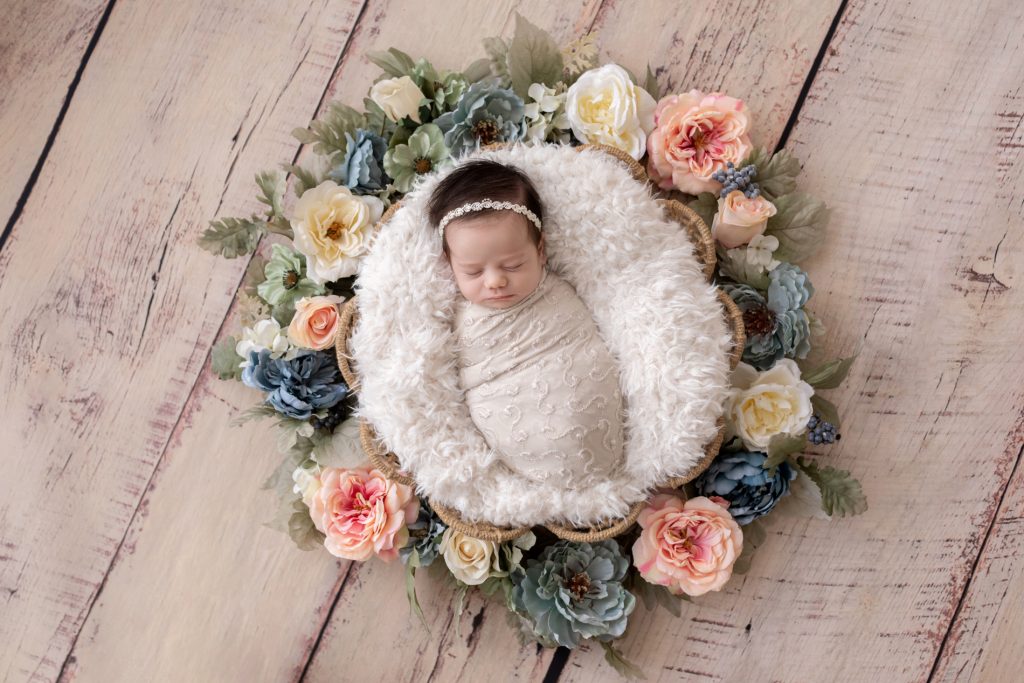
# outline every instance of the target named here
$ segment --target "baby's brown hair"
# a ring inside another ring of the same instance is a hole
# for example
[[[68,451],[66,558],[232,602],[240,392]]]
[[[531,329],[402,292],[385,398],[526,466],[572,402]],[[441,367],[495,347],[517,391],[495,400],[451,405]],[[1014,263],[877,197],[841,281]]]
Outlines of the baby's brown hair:
[[[436,227],[447,213],[468,203],[485,199],[511,202],[524,205],[543,221],[542,205],[538,193],[527,175],[516,167],[488,160],[477,159],[464,162],[438,183],[431,195],[428,204],[428,219]],[[529,235],[534,245],[540,245],[541,232],[532,221],[526,220]],[[443,251],[446,257],[451,257],[446,235],[443,240]],[[484,209],[472,215],[484,214],[494,210]]]

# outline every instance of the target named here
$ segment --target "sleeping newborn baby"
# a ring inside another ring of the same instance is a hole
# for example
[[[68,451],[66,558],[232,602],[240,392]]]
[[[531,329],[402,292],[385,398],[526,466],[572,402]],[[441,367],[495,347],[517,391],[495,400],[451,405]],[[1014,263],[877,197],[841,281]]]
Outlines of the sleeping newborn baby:
[[[569,488],[585,487],[609,477],[623,457],[623,408],[616,360],[607,348],[590,313],[571,285],[546,268],[539,196],[527,176],[514,167],[476,159],[460,166],[439,183],[429,201],[430,220],[441,232],[444,250],[463,298],[456,306],[455,333],[461,385],[472,419],[503,465],[535,481],[556,477]]]

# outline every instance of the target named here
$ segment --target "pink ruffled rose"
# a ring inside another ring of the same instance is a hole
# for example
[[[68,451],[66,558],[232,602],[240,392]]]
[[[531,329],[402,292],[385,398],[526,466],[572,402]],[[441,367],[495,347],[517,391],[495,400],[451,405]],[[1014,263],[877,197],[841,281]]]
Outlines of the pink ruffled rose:
[[[295,306],[296,310],[288,329],[288,335],[293,344],[300,347],[317,350],[322,350],[333,346],[339,322],[338,304],[345,302],[344,297],[334,296],[316,296],[299,299]]]
[[[389,481],[379,470],[368,467],[349,469],[327,467],[319,475],[320,484],[309,500],[310,515],[317,529],[326,535],[324,545],[331,554],[344,559],[363,561],[375,555],[387,563],[398,557],[398,551],[409,539],[408,523],[416,521],[420,504],[411,487]]]
[[[752,198],[747,198],[741,190],[734,190],[718,201],[718,212],[715,214],[711,228],[713,238],[727,248],[734,248],[747,244],[756,236],[764,233],[769,218],[777,213],[775,205],[760,195]]]
[[[748,135],[749,121],[743,101],[720,93],[705,94],[697,89],[684,94],[664,96],[655,109],[655,127],[647,140],[649,176],[663,189],[677,188],[683,192],[693,194],[717,190],[722,185],[711,178],[712,174],[726,167],[727,162],[732,161],[737,167],[751,150],[751,142]]]
[[[634,564],[643,578],[653,584],[666,586],[675,595],[685,594],[695,596],[721,589],[732,575],[733,565],[741,553],[743,536],[739,526],[726,509],[728,502],[720,498],[695,497],[684,502],[680,497],[669,494],[658,494],[651,499],[638,518],[642,531],[632,548]]]

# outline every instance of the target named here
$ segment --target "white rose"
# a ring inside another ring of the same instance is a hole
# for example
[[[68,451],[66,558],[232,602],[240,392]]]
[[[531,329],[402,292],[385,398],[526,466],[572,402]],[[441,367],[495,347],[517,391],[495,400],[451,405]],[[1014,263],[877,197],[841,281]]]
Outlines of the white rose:
[[[480,585],[491,575],[492,570],[496,572],[499,570],[499,556],[497,546],[494,542],[477,539],[453,530],[450,526],[443,532],[439,547],[439,551],[443,556],[447,566],[455,577],[467,585]]]
[[[407,116],[417,123],[420,123],[419,109],[420,103],[424,98],[423,93],[409,76],[382,80],[373,85],[370,92],[370,99],[383,109],[386,116],[393,121],[397,122]]]
[[[366,253],[373,227],[383,214],[383,202],[374,196],[356,196],[347,188],[329,180],[313,188],[307,189],[296,203],[291,221],[296,249],[305,255],[307,260],[307,273],[310,279],[319,284],[350,276],[357,273],[361,257]]]
[[[738,435],[749,450],[767,452],[769,441],[776,434],[798,435],[803,433],[813,412],[810,400],[815,391],[809,384],[801,380],[799,367],[792,359],[781,359],[770,369],[760,373],[750,365],[741,362],[733,372],[731,393],[727,404],[728,436]]]
[[[269,350],[272,358],[279,358],[294,350],[289,342],[287,335],[283,333],[281,326],[272,317],[258,322],[252,327],[242,327],[241,338],[237,343],[235,349],[237,354],[244,359],[239,367],[248,367],[249,352],[256,351]]]
[[[651,95],[641,88],[633,84],[625,70],[618,65],[610,64],[585,72],[567,91],[566,112],[574,135],[582,142],[604,144],[623,150],[639,161],[646,151],[647,134],[654,128],[654,112],[656,104]]]

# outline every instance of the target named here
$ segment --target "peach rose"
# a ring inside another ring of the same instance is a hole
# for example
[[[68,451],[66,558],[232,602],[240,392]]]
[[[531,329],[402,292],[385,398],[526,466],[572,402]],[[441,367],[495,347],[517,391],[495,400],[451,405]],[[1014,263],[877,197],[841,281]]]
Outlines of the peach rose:
[[[733,565],[741,553],[743,536],[739,526],[722,504],[725,500],[696,497],[686,501],[672,494],[658,494],[651,499],[638,518],[642,531],[632,548],[634,563],[642,577],[650,583],[666,586],[674,594],[701,595],[707,592],[719,590],[731,578]]]
[[[315,350],[322,350],[333,346],[339,322],[338,304],[343,303],[345,298],[337,296],[317,296],[300,298],[296,303],[294,316],[288,328],[288,337],[294,345]]]
[[[387,563],[398,557],[398,551],[409,539],[408,523],[415,521],[419,513],[419,501],[414,495],[411,487],[389,481],[379,470],[367,467],[348,469],[327,467],[319,475],[320,485],[310,499],[310,515],[317,529],[326,535],[324,545],[331,554],[344,559],[363,561],[375,554]]]
[[[721,184],[711,178],[712,174],[725,167],[727,162],[732,161],[737,167],[750,151],[751,143],[748,133],[749,122],[743,101],[719,93],[705,94],[697,89],[685,94],[664,96],[655,109],[655,127],[647,140],[647,149],[649,153],[648,174],[663,189],[677,188],[686,193],[695,194],[720,188]]]
[[[734,190],[718,201],[718,212],[715,214],[711,228],[713,238],[727,248],[735,248],[748,243],[756,236],[763,234],[769,218],[777,213],[775,205],[760,195],[752,198],[747,198],[741,190]]]

